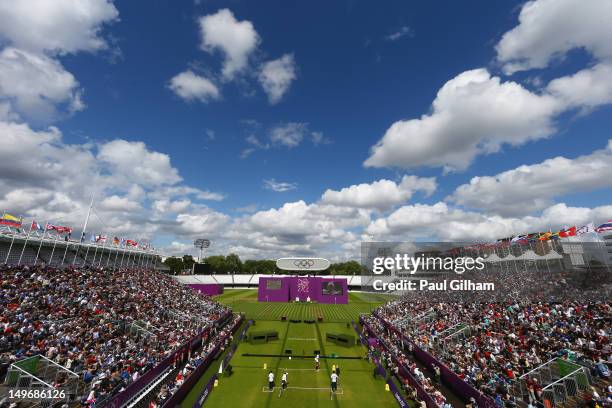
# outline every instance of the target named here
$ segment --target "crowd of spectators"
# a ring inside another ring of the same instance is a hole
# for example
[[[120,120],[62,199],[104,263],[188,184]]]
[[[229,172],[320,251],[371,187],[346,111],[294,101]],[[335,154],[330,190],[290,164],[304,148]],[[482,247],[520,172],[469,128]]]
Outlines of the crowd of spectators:
[[[439,388],[439,375],[427,376],[411,356],[409,344],[405,344],[397,333],[386,330],[381,321],[377,318],[373,316],[365,317],[365,322],[372,331],[372,334],[384,344],[369,344],[369,355],[378,357],[383,367],[400,381],[408,398],[423,407],[424,402],[420,400],[415,389],[410,385],[406,375],[402,372],[402,368],[410,372],[411,375],[420,385],[439,407],[446,408],[450,406],[447,402],[446,398]]]
[[[198,366],[199,366],[213,353],[217,353],[220,357],[233,341],[232,329],[240,319],[240,315],[235,315],[232,321],[219,331],[214,330],[210,339],[198,353],[189,357],[187,362],[170,381],[164,384],[153,400],[149,403],[149,408],[155,408],[163,406],[165,402],[175,394],[184,382],[188,379]]]
[[[77,268],[58,269],[40,266],[0,266],[0,356],[3,378],[10,363],[32,356],[41,355],[77,374],[86,385],[82,401],[91,404],[118,393],[199,333],[214,330],[218,320],[228,312],[227,308],[160,273],[146,269]],[[61,386],[65,378],[58,375],[53,386]]]
[[[493,398],[498,406],[515,406],[517,379],[539,366],[555,358],[578,362],[593,368],[594,376],[601,375],[597,368],[612,363],[610,339],[612,316],[612,304],[608,302],[567,301],[555,303],[547,302],[437,302],[428,296],[413,296],[389,303],[379,308],[376,313],[403,333],[408,340],[437,357],[465,381]],[[528,390],[527,402],[535,406],[542,404],[542,385],[533,377],[524,383]],[[603,389],[601,394],[592,398],[601,404],[612,404],[607,390]]]

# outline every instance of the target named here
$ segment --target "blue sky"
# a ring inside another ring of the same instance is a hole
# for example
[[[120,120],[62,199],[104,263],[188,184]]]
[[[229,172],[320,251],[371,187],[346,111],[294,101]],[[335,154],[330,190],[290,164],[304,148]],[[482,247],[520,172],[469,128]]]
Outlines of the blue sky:
[[[321,253],[338,259],[354,257],[360,241],[372,239],[485,239],[584,222],[602,222],[612,217],[610,119],[612,96],[612,48],[608,45],[611,4],[602,0],[583,8],[578,1],[490,2],[391,2],[375,7],[364,2],[208,1],[154,2],[87,0],[82,3],[88,14],[82,15],[66,0],[49,7],[41,0],[29,0],[22,8],[0,3],[0,119],[10,147],[5,153],[0,206],[24,216],[80,224],[90,195],[95,192],[96,213],[91,230],[151,240],[168,253],[184,253],[193,237],[211,237],[218,252],[236,251],[244,257]]]

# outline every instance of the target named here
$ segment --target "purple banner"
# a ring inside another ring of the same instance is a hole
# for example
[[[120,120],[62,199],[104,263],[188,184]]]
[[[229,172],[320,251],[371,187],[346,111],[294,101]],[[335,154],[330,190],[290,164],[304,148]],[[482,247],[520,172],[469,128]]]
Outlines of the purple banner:
[[[211,364],[221,345],[226,338],[237,330],[241,323],[243,318],[241,317],[234,325],[228,333],[224,336],[216,347],[209,353],[205,359],[184,382],[176,392],[164,403],[163,407],[171,407],[178,406],[180,403],[188,394]],[[233,349],[229,349],[232,354],[236,347],[237,346],[233,345]],[[223,364],[225,367],[225,359]]]
[[[219,284],[188,284],[189,287],[205,295],[212,296],[219,295],[223,293],[223,285]]]
[[[298,300],[299,301],[310,301],[329,304],[348,304],[348,287],[347,280],[343,278],[334,278],[312,277],[288,276],[286,277],[263,277],[259,278],[258,297],[259,302],[285,302]]]
[[[114,397],[106,404],[101,405],[113,408],[119,408],[137,394],[151,382],[167,369],[171,365],[175,363],[176,359],[182,359],[188,354],[190,349],[194,351],[194,344],[200,344],[196,341],[201,338],[209,329],[207,328],[191,339],[168,357],[162,361],[156,366],[150,370],[137,380],[129,385],[126,389]],[[219,319],[219,321],[227,320],[228,316],[232,316],[229,311],[226,315]]]
[[[285,277],[259,277],[258,294],[258,302],[289,302],[289,289],[290,283]]]
[[[409,406],[391,379],[390,378],[386,380],[389,385],[390,389],[394,396],[397,402],[400,407],[407,407]],[[355,322],[352,322],[352,326],[357,333],[359,337],[361,342],[364,346],[368,346],[368,341],[359,330]],[[386,375],[386,372],[379,362],[377,362],[379,374],[382,368],[382,372]]]
[[[437,403],[433,399],[425,390],[421,384],[399,360],[393,355],[384,342],[379,339],[379,343],[390,353],[394,361],[400,369],[399,372],[399,376],[404,379],[407,379],[408,383],[415,389],[419,398],[425,402],[428,408],[439,408]],[[360,321],[363,326],[370,335],[376,337],[375,333],[364,320],[361,316]]]
[[[214,386],[215,380],[219,377],[215,373],[211,378],[202,392],[196,401],[192,408],[201,408]],[[223,367],[226,367],[237,348],[237,344],[234,344],[225,358],[223,363]],[[246,332],[253,322],[254,321],[250,320],[246,324],[237,340],[242,341],[245,336]]]
[[[192,408],[201,408],[208,397],[210,393],[214,387],[215,382],[217,379],[217,374],[214,374],[209,381],[201,394],[194,404]]]

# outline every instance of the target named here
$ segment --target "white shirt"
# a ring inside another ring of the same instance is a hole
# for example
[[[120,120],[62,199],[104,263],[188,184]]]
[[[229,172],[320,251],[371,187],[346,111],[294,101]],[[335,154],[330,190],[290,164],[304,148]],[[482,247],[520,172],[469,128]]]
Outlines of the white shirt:
[[[269,378],[269,382],[273,382],[274,380],[274,375],[273,373],[269,373],[268,378]]]
[[[287,382],[287,373],[284,373],[282,376],[282,381]]]
[[[331,379],[332,383],[336,383],[337,381],[338,375],[336,373],[332,373],[331,375]]]
[[[315,357],[315,362],[319,363],[317,362],[319,362],[319,357],[317,354]]]

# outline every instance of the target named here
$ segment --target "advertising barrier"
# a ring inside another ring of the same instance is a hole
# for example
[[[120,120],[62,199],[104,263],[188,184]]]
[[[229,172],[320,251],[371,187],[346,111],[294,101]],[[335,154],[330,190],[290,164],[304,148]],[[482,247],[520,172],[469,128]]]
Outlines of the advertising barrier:
[[[379,339],[378,343],[382,345],[391,355],[394,361],[400,369],[399,374],[401,377],[407,379],[408,383],[415,389],[419,398],[425,402],[428,408],[438,408],[438,406],[431,396],[427,393],[420,383],[410,372],[404,365],[400,363],[390,350],[382,339]],[[394,396],[400,405],[401,406],[408,406],[394,384],[393,385],[392,390],[394,390]],[[376,334],[368,324],[364,320],[362,316],[359,320],[368,333],[377,338]],[[401,403],[398,399],[399,396],[401,399]],[[402,405],[402,401],[405,405]]]
[[[185,358],[191,350],[198,349],[193,345],[201,344],[201,338],[210,328],[206,328],[187,342],[173,353],[150,370],[137,380],[132,383],[122,392],[115,396],[107,403],[101,405],[113,408],[119,408],[139,393],[151,383],[156,378],[172,365],[174,365],[176,360]],[[224,322],[232,315],[231,312],[227,312],[219,321]]]
[[[209,353],[205,359],[185,381],[177,391],[164,403],[163,407],[167,408],[177,406],[182,402],[212,363],[223,342],[228,337],[237,330],[244,318],[240,315],[240,319],[236,321],[230,331],[231,332],[226,333],[217,346]],[[233,349],[235,350],[236,345],[232,345]],[[225,366],[225,359],[222,364]],[[229,353],[233,353],[232,348]]]
[[[214,373],[211,377],[207,384],[197,399],[192,408],[201,408],[204,403],[208,397],[214,386],[215,380],[219,379],[218,378],[218,374]],[[230,350],[225,357],[223,361],[223,367],[226,367],[238,347],[237,344],[233,344]],[[238,338],[238,342],[242,342],[245,337],[247,331],[254,321],[249,320],[244,327],[241,332]]]
[[[393,326],[375,312],[372,314],[379,319],[387,328],[401,336],[406,344],[411,343],[413,346],[413,353],[416,359],[427,367],[431,367],[435,365],[440,368],[441,379],[443,383],[465,401],[468,401],[470,397],[475,399],[479,407],[488,408],[495,408],[496,406],[492,398],[485,395],[463,380],[455,373],[443,363],[426,351],[421,348],[405,336]]]

